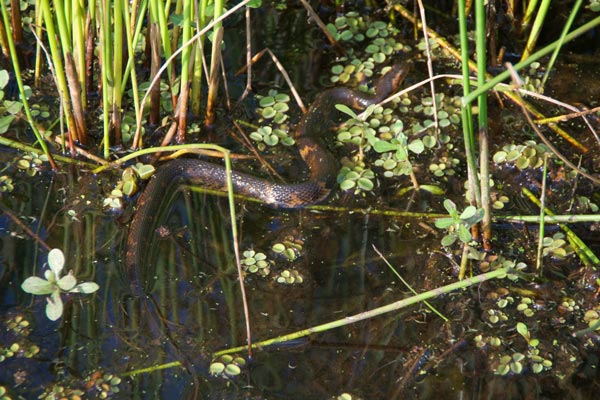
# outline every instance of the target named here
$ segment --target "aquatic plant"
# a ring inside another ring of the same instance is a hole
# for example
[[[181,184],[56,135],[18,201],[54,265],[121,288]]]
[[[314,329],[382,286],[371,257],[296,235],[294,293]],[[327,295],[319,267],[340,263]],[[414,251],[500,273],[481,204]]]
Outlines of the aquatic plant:
[[[469,228],[482,220],[484,211],[473,206],[468,206],[459,214],[455,203],[448,199],[444,200],[444,207],[449,213],[450,217],[440,218],[435,221],[435,226],[439,229],[447,229],[448,233],[443,237],[441,242],[443,246],[451,246],[458,238],[463,243],[467,244],[473,239]]]
[[[286,146],[292,146],[295,142],[293,138],[288,134],[289,127],[286,122],[289,118],[288,114],[290,97],[287,93],[279,93],[277,90],[271,89],[266,96],[258,96],[259,100],[259,107],[256,111],[260,115],[259,122],[262,125],[248,135],[251,139],[258,143],[259,150],[265,150],[267,146],[276,146],[279,142]]]
[[[51,295],[47,297],[46,314],[47,318],[53,321],[59,320],[63,313],[63,304],[61,296],[64,293],[77,293],[88,294],[96,292],[100,287],[94,282],[86,282],[78,283],[74,275],[73,271],[69,271],[65,276],[62,272],[65,264],[65,259],[64,255],[60,249],[52,249],[48,255],[48,269],[44,271],[44,278],[34,277],[29,277],[23,282],[21,287],[25,292],[36,295]]]
[[[246,364],[246,360],[241,357],[235,357],[231,355],[226,354],[216,358],[211,364],[209,368],[210,374],[216,377],[221,377],[226,379],[230,379],[240,374],[242,369]]]
[[[271,262],[264,253],[248,249],[243,252],[242,254],[244,258],[241,261],[242,266],[245,271],[251,274],[257,274],[263,277],[268,276],[270,272]]]

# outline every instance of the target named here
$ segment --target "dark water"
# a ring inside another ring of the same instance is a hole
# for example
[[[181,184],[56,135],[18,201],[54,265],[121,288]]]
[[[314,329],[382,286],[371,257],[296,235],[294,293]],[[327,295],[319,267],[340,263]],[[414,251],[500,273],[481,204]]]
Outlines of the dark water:
[[[224,198],[182,190],[164,211],[162,235],[149,238],[150,263],[142,269],[146,298],[133,295],[121,260],[131,210],[117,216],[102,210],[101,204],[118,179],[108,173],[96,176],[69,168],[58,174],[42,171],[32,178],[15,168],[16,153],[0,152],[6,174],[13,178],[14,191],[2,193],[0,224],[0,356],[0,384],[14,398],[35,398],[50,391],[67,396],[78,390],[90,398],[180,398],[325,399],[346,393],[361,399],[512,399],[595,398],[598,391],[598,335],[572,336],[589,325],[586,315],[597,311],[597,273],[571,254],[565,259],[546,257],[542,279],[534,274],[537,226],[502,222],[495,225],[494,250],[508,261],[527,263],[526,276],[516,282],[496,280],[438,296],[429,303],[447,318],[446,322],[423,303],[353,324],[255,350],[251,358],[244,350],[235,353],[247,362],[237,377],[212,376],[209,370],[215,351],[246,345],[246,328],[235,263],[227,203]],[[441,213],[444,196],[462,201],[464,170],[456,177],[437,182],[427,174],[429,161],[450,156],[443,147],[435,154],[415,158],[419,181],[445,184],[446,194],[394,197],[397,186],[408,186],[408,179],[381,189],[390,196],[384,200],[369,194],[365,200],[334,196],[330,203],[343,209],[277,211],[249,202],[237,201],[240,250],[262,252],[272,261],[269,277],[247,274],[245,280],[253,342],[257,342],[302,330],[387,305],[413,295],[375,251],[379,250],[409,284],[420,293],[457,281],[460,250],[439,245],[443,234],[430,221],[356,211],[367,207]],[[55,323],[45,317],[46,296],[30,296],[20,286],[30,276],[43,276],[48,251],[23,228],[27,228],[52,248],[59,248],[66,254],[66,269],[72,269],[78,281],[95,281],[101,288],[96,294],[63,294],[64,316]],[[286,54],[291,74],[306,91],[321,84],[322,50],[307,33]],[[499,166],[493,170],[497,190],[511,199],[503,213],[538,213],[521,195],[521,187],[539,188],[541,170],[525,171]],[[577,61],[568,58],[551,84],[554,95],[594,106],[597,79],[581,80]],[[265,14],[265,29],[256,35],[273,49],[287,49],[286,37],[272,32],[295,32],[305,25],[305,13],[289,13],[280,21],[275,14]],[[531,139],[531,131],[507,125],[506,114],[518,113],[512,109],[493,112],[493,152],[507,143]],[[551,188],[561,213],[575,189],[598,203],[593,184],[556,179]],[[600,246],[597,224],[572,226],[598,255]],[[522,367],[500,377],[502,356],[525,355]],[[297,247],[293,261],[271,251],[274,243],[293,242]],[[303,283],[279,284],[275,277],[287,269],[301,275]],[[516,330],[521,321],[540,345],[533,346]],[[257,80],[271,82],[274,69],[257,68]],[[582,163],[592,171],[598,171],[598,157],[586,155]],[[485,262],[474,261],[467,275],[486,271]],[[536,372],[535,356],[551,362],[551,366]],[[104,386],[100,378],[120,377],[120,384]],[[413,82],[425,75],[418,60]],[[581,140],[593,149],[594,141],[580,133]],[[555,177],[561,174],[561,164],[553,164]],[[526,317],[520,303],[535,312]],[[459,149],[461,132],[452,133]],[[547,227],[547,236],[560,231],[555,227]],[[32,357],[23,349],[39,348]],[[245,45],[228,39],[228,47]],[[588,57],[583,65],[596,65]]]
[[[255,351],[251,359],[243,351],[236,353],[248,361],[240,376],[229,379],[211,376],[208,371],[213,351],[245,344],[245,327],[231,243],[226,200],[201,193],[182,192],[172,204],[164,223],[168,228],[166,237],[152,238],[152,263],[145,270],[147,298],[132,297],[121,263],[122,245],[126,229],[117,217],[97,212],[68,187],[75,177],[55,177],[52,183],[48,174],[39,174],[35,185],[17,173],[14,193],[3,201],[6,206],[40,218],[26,223],[46,242],[65,251],[68,266],[80,281],[93,280],[101,286],[95,295],[64,295],[65,314],[56,324],[44,318],[45,297],[25,295],[19,285],[29,275],[40,275],[47,254],[4,213],[2,217],[2,347],[9,347],[13,342],[37,344],[41,351],[31,359],[18,354],[3,361],[0,382],[12,392],[30,399],[57,382],[67,388],[86,388],[85,380],[96,369],[123,377],[114,398],[327,398],[346,392],[364,398],[498,398],[509,393],[508,398],[552,398],[566,393],[575,398],[587,398],[594,390],[596,356],[592,341],[569,338],[573,326],[583,326],[571,318],[560,320],[559,298],[525,282],[514,286],[539,291],[533,294],[540,306],[534,318],[526,319],[507,306],[508,321],[495,325],[487,321],[487,310],[494,308],[493,294],[511,285],[499,280],[431,300],[431,304],[450,320],[446,323],[422,304],[368,320]],[[274,262],[270,277],[247,276],[246,287],[254,342],[264,340],[370,310],[410,296],[408,290],[374,252],[374,245],[419,293],[456,280],[456,267],[439,249],[439,236],[413,220],[337,211],[274,211],[252,203],[238,203],[241,250],[263,251]],[[514,330],[515,322],[524,319],[553,359],[553,370],[534,375],[530,370],[504,378],[494,374],[496,355],[528,348]],[[274,243],[292,239],[303,245],[295,261],[286,260],[269,251]],[[273,281],[273,275],[284,269],[295,269],[304,279],[303,284],[285,285]],[[21,315],[31,323],[27,337],[6,329],[9,320]],[[477,348],[475,336],[500,336],[505,344],[498,348]],[[176,361],[178,366],[128,377],[126,372]],[[574,293],[567,287],[560,289],[564,295],[586,294],[580,286]],[[39,197],[36,187],[51,191],[47,198]],[[87,394],[97,394],[95,387],[88,384]],[[76,219],[68,212],[77,208]]]

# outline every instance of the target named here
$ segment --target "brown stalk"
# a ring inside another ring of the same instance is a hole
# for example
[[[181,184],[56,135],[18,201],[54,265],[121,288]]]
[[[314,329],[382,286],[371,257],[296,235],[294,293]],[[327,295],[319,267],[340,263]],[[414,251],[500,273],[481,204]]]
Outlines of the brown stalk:
[[[209,127],[214,124],[215,116],[215,111],[216,98],[218,93],[219,75],[219,65],[221,60],[219,56],[221,49],[221,43],[223,35],[223,28],[219,27],[216,31],[213,40],[213,44],[215,44],[212,48],[211,61],[208,90],[206,111],[205,122],[205,126]]]
[[[24,65],[27,67],[29,66],[22,63],[26,60],[24,60],[22,49],[23,40],[22,27],[22,23],[20,9],[20,0],[11,0],[10,2],[12,30],[14,43],[17,51],[17,56],[19,60],[19,63]]]
[[[2,49],[2,54],[5,59],[8,60],[10,59],[10,54],[8,42],[6,34],[6,30],[4,26],[4,23],[2,18],[0,18],[0,45]]]
[[[332,35],[329,31],[326,26],[308,2],[307,0],[300,0],[300,1],[307,11],[312,19],[316,23],[323,33],[327,38],[330,43],[336,50],[340,55],[346,55],[346,51],[344,49]]]
[[[74,62],[73,57],[71,53],[66,53],[65,56],[65,71],[68,84],[70,99],[70,103],[73,121],[74,124],[70,126],[73,131],[72,133],[74,136],[81,144],[86,145],[88,141],[85,124],[85,120],[81,97],[81,88]]]
[[[91,16],[88,12],[86,19],[86,24],[85,28],[86,32],[86,47],[85,51],[86,69],[86,93],[93,93],[94,66],[94,47],[95,31],[91,24]]]
[[[272,60],[282,75],[288,86],[297,104],[300,108],[304,115],[307,111],[307,110],[292,82],[287,72],[276,56],[269,48],[265,48],[256,54],[252,59],[252,64],[256,63],[265,53],[269,54]],[[236,75],[246,72],[246,65],[237,71]]]
[[[160,40],[158,27],[156,23],[152,23],[150,29],[150,35],[151,65],[151,69],[150,76],[155,77],[158,73],[161,63],[160,54]],[[150,112],[149,121],[151,126],[157,126],[160,122],[160,85],[155,85],[151,87],[150,108]],[[137,140],[135,144],[137,148]]]
[[[185,142],[187,126],[187,113],[190,87],[189,82],[186,84],[181,86],[181,92],[178,99],[177,110],[177,116],[175,117],[178,122],[176,141],[178,143],[183,143]]]

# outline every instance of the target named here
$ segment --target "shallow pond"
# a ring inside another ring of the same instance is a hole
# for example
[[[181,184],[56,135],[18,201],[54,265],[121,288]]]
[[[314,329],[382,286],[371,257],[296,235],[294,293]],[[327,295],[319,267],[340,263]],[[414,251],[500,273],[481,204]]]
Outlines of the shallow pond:
[[[503,267],[519,267],[521,273],[442,293],[429,300],[370,318],[260,347],[250,357],[245,349],[247,334],[226,198],[188,187],[166,194],[159,228],[149,238],[147,261],[139,271],[145,295],[133,290],[122,260],[133,201],[127,198],[124,212],[111,214],[100,206],[115,186],[117,176],[108,172],[97,175],[73,167],[54,174],[45,167],[18,168],[22,153],[0,151],[3,170],[0,225],[0,386],[13,398],[62,397],[117,398],[395,399],[414,398],[594,398],[598,390],[598,334],[584,330],[600,319],[597,273],[593,266],[582,263],[555,225],[546,225],[543,271],[536,271],[538,226],[499,218],[494,224],[494,252],[485,254],[473,248],[467,278]],[[455,88],[443,87],[447,135],[411,158],[418,181],[444,189],[444,195],[399,190],[412,185],[399,164],[385,160],[373,167],[381,172],[374,194],[366,189],[356,197],[337,190],[325,205],[294,211],[275,210],[240,198],[236,202],[238,234],[252,341],[260,342],[354,316],[414,296],[407,284],[420,294],[458,281],[461,246],[440,244],[446,233],[423,213],[447,214],[443,200],[452,198],[462,212],[465,174],[460,130],[451,114],[457,114]],[[523,187],[539,193],[541,182],[541,149],[517,110],[494,103],[492,114],[493,198],[503,209],[497,215],[538,214],[538,208],[523,195]],[[47,296],[30,296],[20,287],[28,277],[45,275],[49,247],[61,249],[78,282],[96,282],[100,289],[93,294],[63,293],[64,313],[55,323],[46,318]],[[599,200],[594,186],[566,171],[559,160],[550,162],[548,202],[559,214],[592,213]],[[417,91],[394,105],[394,110],[374,113],[384,122],[392,112],[403,117],[410,138],[434,138],[416,121],[430,117],[431,96]],[[599,82],[587,83],[589,99],[568,90],[578,67],[567,61],[550,82],[554,95],[592,104]],[[600,254],[599,224],[572,224],[573,230],[596,254]],[[283,27],[293,33],[302,19],[298,12],[287,22],[268,17],[265,33]],[[401,57],[413,57],[416,65],[408,85],[425,76],[424,57],[405,48]],[[323,74],[311,74],[298,63],[294,77],[309,89]],[[597,145],[576,123],[567,123],[580,141],[591,148]],[[600,169],[597,156],[584,155],[583,165],[594,173]],[[310,53],[310,34],[298,41],[297,53]],[[320,66],[320,56],[313,54],[303,61]],[[235,347],[243,347],[229,356],[214,353]],[[336,147],[344,157],[349,144]],[[259,76],[272,76],[266,69],[258,71]],[[253,112],[259,98],[247,105]],[[237,169],[251,168],[238,160]]]

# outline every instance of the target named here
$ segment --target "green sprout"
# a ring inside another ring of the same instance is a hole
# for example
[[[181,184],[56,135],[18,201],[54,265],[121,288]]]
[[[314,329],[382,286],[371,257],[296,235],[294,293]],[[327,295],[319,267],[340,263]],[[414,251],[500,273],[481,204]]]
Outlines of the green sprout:
[[[448,229],[448,233],[443,237],[441,242],[443,246],[451,246],[458,238],[462,242],[468,244],[472,239],[472,238],[469,228],[479,222],[483,219],[483,209],[477,209],[473,206],[468,206],[459,216],[455,203],[448,199],[444,200],[444,207],[449,213],[450,217],[439,218],[435,222],[435,226],[439,229]]]
[[[527,325],[521,322],[517,322],[516,329],[519,334],[525,339],[530,347],[537,347],[539,344],[539,340],[531,337],[531,334],[528,329]]]
[[[59,319],[63,313],[63,303],[61,297],[61,293],[95,293],[99,288],[98,284],[91,282],[78,283],[72,271],[61,277],[65,261],[64,253],[59,249],[52,249],[48,255],[48,268],[44,273],[45,279],[38,277],[29,277],[22,283],[22,288],[25,292],[36,295],[51,295],[47,298],[46,315],[50,320],[55,321]]]

